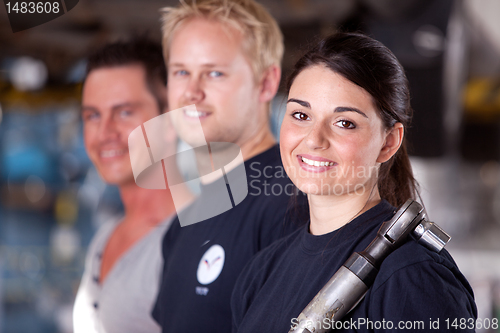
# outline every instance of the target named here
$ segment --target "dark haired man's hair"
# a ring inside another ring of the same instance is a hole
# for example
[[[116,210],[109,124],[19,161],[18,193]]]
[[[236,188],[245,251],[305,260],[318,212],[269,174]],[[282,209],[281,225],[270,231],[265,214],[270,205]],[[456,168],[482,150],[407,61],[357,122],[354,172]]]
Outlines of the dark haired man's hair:
[[[120,41],[107,44],[90,55],[88,59],[86,74],[87,77],[91,71],[104,68],[125,66],[132,65],[140,65],[145,71],[146,81],[148,88],[157,101],[161,113],[166,107],[165,89],[167,81],[167,72],[163,57],[163,52],[161,44],[145,38],[135,38],[128,41]]]
[[[305,69],[315,65],[322,65],[364,89],[372,96],[378,113],[386,128],[392,128],[398,121],[407,129],[411,121],[412,111],[410,103],[409,85],[404,70],[392,52],[381,43],[365,35],[357,33],[336,33],[320,41],[298,60],[287,81],[287,90],[289,91],[292,84],[299,73]],[[401,147],[391,159],[381,165],[377,184],[381,197],[397,207],[405,203],[408,198],[416,199],[417,193],[417,186],[412,171],[406,147],[406,139],[404,138]]]

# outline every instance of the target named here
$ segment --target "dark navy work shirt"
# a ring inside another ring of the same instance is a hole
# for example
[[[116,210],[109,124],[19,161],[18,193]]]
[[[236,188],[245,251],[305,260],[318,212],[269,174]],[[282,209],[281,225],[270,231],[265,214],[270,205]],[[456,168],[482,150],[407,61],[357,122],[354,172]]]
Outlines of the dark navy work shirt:
[[[233,321],[233,333],[262,332],[287,333],[301,312],[352,253],[364,250],[375,237],[382,223],[393,216],[395,209],[387,201],[383,201],[341,228],[328,234],[317,236],[310,234],[308,225],[275,243],[255,256],[242,273],[236,284],[232,297]],[[382,264],[374,283],[358,306],[345,317],[341,331],[352,332],[386,332],[400,330],[414,332],[452,332],[454,319],[473,321],[477,316],[472,289],[447,251],[443,249],[439,254],[429,250],[414,241],[410,240],[388,256]],[[459,331],[474,331],[465,329]]]

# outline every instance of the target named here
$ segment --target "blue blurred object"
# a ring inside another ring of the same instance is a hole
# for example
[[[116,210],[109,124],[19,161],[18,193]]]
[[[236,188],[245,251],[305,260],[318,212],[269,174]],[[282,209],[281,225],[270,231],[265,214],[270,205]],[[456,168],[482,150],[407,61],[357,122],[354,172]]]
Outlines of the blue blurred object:
[[[4,118],[0,128],[1,156],[0,163],[2,179],[12,183],[22,183],[31,175],[35,175],[41,178],[45,183],[54,183],[61,179],[59,178],[56,158],[57,148],[56,144],[57,126],[57,122],[54,114],[31,115],[24,113],[9,113],[4,113]]]
[[[82,203],[77,194],[84,183],[91,165],[84,148],[81,123],[77,105],[63,106],[54,105],[36,110],[25,110],[18,107],[5,110],[0,127],[0,187],[2,195],[0,202],[0,300],[0,333],[45,333],[62,332],[61,323],[71,320],[70,311],[76,289],[82,273],[86,248],[95,230],[95,225],[91,223],[95,216],[95,208],[103,206],[120,208],[116,201],[118,195],[112,188],[99,194],[94,208]],[[64,256],[63,250],[54,243],[54,235],[64,229],[79,240],[76,255]],[[33,178],[43,189],[39,198],[44,197],[45,205],[38,205],[29,192]],[[58,215],[71,217],[65,219],[57,218],[57,213],[62,208],[57,208],[57,201],[65,201],[66,208],[75,209],[75,214]]]
[[[2,157],[2,169],[4,172],[3,177],[7,176],[7,180],[10,182],[22,182],[31,175],[36,175],[43,179],[49,180],[54,178],[53,172],[51,170],[55,169],[50,157],[45,154],[39,147],[33,146],[19,146],[12,148],[4,149],[6,151]]]

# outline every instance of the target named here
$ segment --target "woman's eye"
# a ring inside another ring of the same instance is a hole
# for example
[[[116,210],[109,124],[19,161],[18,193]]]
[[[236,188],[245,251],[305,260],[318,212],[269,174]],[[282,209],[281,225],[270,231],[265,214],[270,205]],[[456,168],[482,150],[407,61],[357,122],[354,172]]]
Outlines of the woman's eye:
[[[223,75],[223,73],[219,71],[211,71],[209,74],[210,77],[219,77]]]
[[[309,117],[304,113],[300,112],[296,112],[291,115],[298,120],[303,121],[309,120]]]
[[[335,124],[339,127],[347,129],[352,129],[356,127],[351,121],[345,120],[341,120],[339,121]]]

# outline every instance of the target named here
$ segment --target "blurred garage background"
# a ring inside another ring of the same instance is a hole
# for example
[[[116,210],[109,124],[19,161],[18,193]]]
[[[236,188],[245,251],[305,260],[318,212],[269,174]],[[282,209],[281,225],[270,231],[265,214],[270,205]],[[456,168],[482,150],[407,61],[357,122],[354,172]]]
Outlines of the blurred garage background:
[[[160,41],[159,8],[178,3],[173,0],[80,0],[72,10],[50,22],[16,33],[11,28],[5,7],[0,8],[0,333],[57,332],[72,333],[72,305],[83,269],[85,251],[96,228],[111,217],[121,213],[122,208],[117,190],[103,183],[88,159],[83,146],[79,102],[86,55],[104,42],[144,33]],[[282,66],[285,75],[306,46],[316,39],[337,30],[363,31],[380,40],[394,52],[404,66],[411,85],[414,120],[409,136],[413,166],[429,216],[454,236],[448,248],[474,288],[480,319],[500,318],[500,19],[500,0],[260,0],[278,20],[284,34],[286,50]],[[284,95],[282,91],[273,102],[272,129],[278,134]],[[477,332],[495,332],[491,329],[482,329]]]

